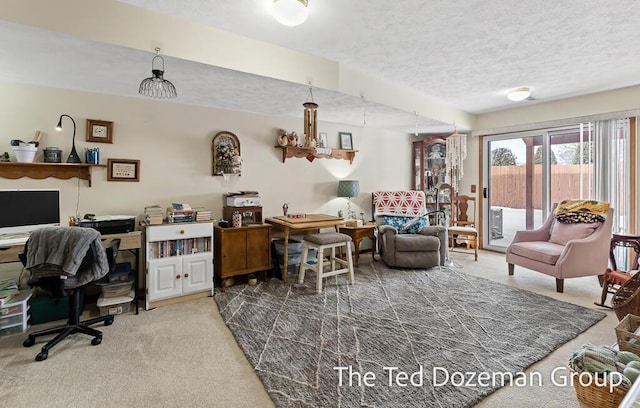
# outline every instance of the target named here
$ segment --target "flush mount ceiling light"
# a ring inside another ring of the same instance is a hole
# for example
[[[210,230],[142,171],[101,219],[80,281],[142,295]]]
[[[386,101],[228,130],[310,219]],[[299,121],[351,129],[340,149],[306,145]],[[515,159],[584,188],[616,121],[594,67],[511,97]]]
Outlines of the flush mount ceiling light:
[[[296,26],[301,24],[308,18],[308,0],[273,0],[271,7],[271,13],[275,20],[286,26]]]
[[[526,99],[530,97],[531,93],[529,87],[521,87],[511,91],[507,94],[507,98],[512,101],[521,101]]]
[[[147,78],[142,81],[139,88],[139,93],[144,96],[163,99],[173,98],[177,96],[176,90],[173,84],[169,81],[163,78],[164,70],[164,61],[160,54],[160,48],[155,47],[156,55],[152,61],[152,77]],[[156,62],[161,63],[161,67],[156,67]]]

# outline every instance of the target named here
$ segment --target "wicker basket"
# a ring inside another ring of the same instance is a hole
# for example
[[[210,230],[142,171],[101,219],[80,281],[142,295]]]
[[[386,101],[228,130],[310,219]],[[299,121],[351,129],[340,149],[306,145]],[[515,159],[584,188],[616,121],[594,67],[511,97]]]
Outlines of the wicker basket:
[[[571,373],[574,387],[579,401],[592,408],[617,408],[624,398],[627,392],[616,387],[613,388],[613,392],[609,392],[609,387],[596,385],[595,381],[591,381],[589,385],[582,385],[577,376],[581,374],[574,369],[571,360],[569,362],[569,369]]]
[[[640,315],[640,273],[635,273],[628,281],[621,285],[614,295],[611,302],[613,308],[619,321],[623,320],[627,314]]]
[[[640,317],[632,314],[627,314],[618,324],[615,329],[619,350],[629,351],[638,355],[640,355],[640,336],[635,334],[635,332],[640,325]]]

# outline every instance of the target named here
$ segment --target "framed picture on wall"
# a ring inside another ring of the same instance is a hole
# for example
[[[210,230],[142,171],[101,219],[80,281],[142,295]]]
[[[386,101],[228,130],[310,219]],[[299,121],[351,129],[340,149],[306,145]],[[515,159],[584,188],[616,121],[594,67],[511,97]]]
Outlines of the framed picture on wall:
[[[352,134],[347,132],[339,132],[340,142],[340,149],[349,150],[353,150]]]
[[[108,159],[107,168],[108,168],[107,177],[107,181],[121,181],[140,182],[140,160],[120,159]]]
[[[328,142],[327,133],[323,132],[320,132],[319,134],[318,143],[318,147],[323,148],[327,148],[328,146]]]
[[[86,141],[89,142],[108,143],[112,143],[113,131],[113,122],[109,121],[105,121],[92,119],[87,119]]]

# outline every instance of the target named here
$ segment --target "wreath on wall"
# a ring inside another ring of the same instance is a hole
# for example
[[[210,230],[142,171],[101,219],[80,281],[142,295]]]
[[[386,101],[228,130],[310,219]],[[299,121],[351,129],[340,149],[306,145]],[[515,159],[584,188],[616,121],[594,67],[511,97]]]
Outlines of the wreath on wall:
[[[240,175],[242,170],[242,160],[240,152],[240,145],[238,137],[233,133],[226,131],[221,131],[214,136],[212,143],[212,175],[217,176],[222,176],[230,174],[236,175]]]

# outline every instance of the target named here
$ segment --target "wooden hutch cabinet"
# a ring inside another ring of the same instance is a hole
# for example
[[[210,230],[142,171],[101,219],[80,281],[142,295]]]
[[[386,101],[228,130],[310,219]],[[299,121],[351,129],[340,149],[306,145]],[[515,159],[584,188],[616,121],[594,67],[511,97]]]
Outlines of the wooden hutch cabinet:
[[[225,279],[254,272],[270,270],[272,268],[270,247],[271,237],[271,224],[253,224],[247,226],[223,228],[216,226],[214,230],[215,253],[214,260],[215,277],[222,280],[221,290],[225,288]]]
[[[451,188],[438,189],[439,183],[445,183],[446,167],[446,138],[443,136],[433,136],[417,141],[413,141],[413,188],[416,190],[421,190],[425,192],[427,204],[427,211],[432,212],[438,210],[442,210],[446,215],[450,213],[451,199]],[[436,220],[435,215],[430,217],[430,223],[436,224],[443,220]]]

